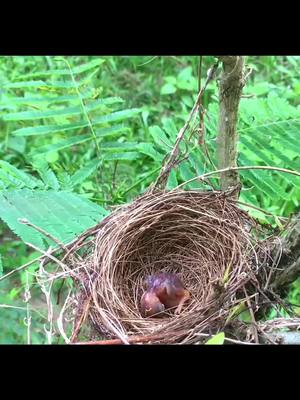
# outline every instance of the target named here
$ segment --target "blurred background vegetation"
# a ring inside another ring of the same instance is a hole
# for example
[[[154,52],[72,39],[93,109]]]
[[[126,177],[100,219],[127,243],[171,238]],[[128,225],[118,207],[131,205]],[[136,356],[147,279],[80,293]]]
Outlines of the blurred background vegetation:
[[[199,85],[199,56],[107,56],[103,57],[81,56],[67,57],[17,56],[0,58],[0,190],[36,189],[50,193],[67,192],[89,202],[81,205],[91,217],[81,231],[93,225],[93,204],[99,206],[96,210],[105,215],[113,206],[127,202],[144,191],[157,176],[162,162],[173,144],[178,131],[183,125],[195,101]],[[252,70],[241,101],[238,127],[240,136],[238,165],[270,165],[299,170],[300,128],[300,56],[252,56],[246,58],[247,67]],[[40,264],[34,263],[29,267],[0,282],[0,343],[28,343],[28,328],[31,343],[48,343],[47,302],[33,274]],[[240,199],[280,217],[288,217],[299,211],[300,183],[298,178],[264,171],[244,171],[241,175],[243,186]],[[168,189],[195,176],[212,170],[216,164],[215,143],[218,107],[218,94],[217,79],[208,86],[203,99],[206,149],[199,145],[196,130],[182,146],[182,152],[188,152],[188,159],[170,174]],[[41,255],[26,245],[23,240],[28,231],[15,229],[10,208],[1,207],[0,201],[0,277]],[[287,298],[294,305],[293,312],[300,315],[300,279],[291,285]],[[251,209],[251,214],[262,222],[281,227],[278,219],[269,218],[258,210]],[[214,56],[203,57],[201,83],[205,82],[207,71],[215,61]],[[271,309],[266,319],[287,314],[283,309]],[[194,181],[188,188],[202,188],[200,183]],[[49,204],[57,208],[54,197],[48,197]],[[53,300],[57,294],[58,288],[55,284],[52,291]],[[65,239],[69,238],[68,223],[66,219]],[[52,340],[53,344],[61,342],[58,334]],[[32,237],[33,242],[42,244],[37,237]],[[22,200],[13,198],[14,205]],[[217,179],[211,181],[218,188]],[[53,312],[59,312],[59,306]]]

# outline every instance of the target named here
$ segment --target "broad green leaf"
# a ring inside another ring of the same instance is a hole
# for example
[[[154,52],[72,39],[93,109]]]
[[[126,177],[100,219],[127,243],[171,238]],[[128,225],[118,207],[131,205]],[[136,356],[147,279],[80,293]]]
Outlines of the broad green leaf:
[[[215,335],[211,338],[204,344],[208,345],[223,345],[225,340],[225,336],[224,332],[221,332]]]
[[[174,122],[171,118],[162,118],[163,128],[167,133],[172,141],[175,143],[176,138],[178,133],[178,131]]]
[[[177,89],[176,90],[176,86],[174,86],[174,85],[170,83],[168,83],[164,84],[161,88],[160,93],[162,95],[166,95],[175,93]]]

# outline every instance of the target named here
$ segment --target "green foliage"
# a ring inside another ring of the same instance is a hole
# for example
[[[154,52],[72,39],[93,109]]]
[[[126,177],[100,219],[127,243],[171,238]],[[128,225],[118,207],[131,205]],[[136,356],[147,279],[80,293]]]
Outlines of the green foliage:
[[[32,228],[18,222],[18,218],[25,218],[65,242],[96,223],[107,214],[112,206],[127,202],[145,190],[155,179],[195,101],[198,87],[198,57],[191,56],[177,57],[89,57],[0,57],[0,217],[7,223],[0,225],[0,275],[2,268],[4,274],[38,255],[22,243],[14,232],[24,240],[44,249],[54,243]],[[241,100],[238,127],[240,136],[238,165],[272,165],[295,170],[299,169],[300,87],[299,78],[300,56],[276,57],[247,57],[247,64],[253,70],[243,92],[250,97]],[[299,210],[300,188],[299,178],[275,172],[257,170],[240,172],[243,188],[240,200],[262,208],[279,216],[287,216]],[[26,343],[26,328],[23,321],[26,314],[22,297],[24,291],[25,273],[21,272],[11,279],[0,282],[0,304],[21,307],[21,309],[2,307],[0,314],[0,343]],[[208,159],[205,149],[198,144],[197,128],[200,124],[197,119],[179,149],[186,159],[171,171],[167,185],[169,189],[193,177],[211,171],[214,167]],[[203,105],[207,112],[204,119],[206,129],[205,140],[212,164],[217,165],[215,142],[217,130],[218,106],[217,81],[212,81],[203,96]],[[45,343],[43,325],[46,321],[46,314],[33,311],[32,340],[37,343]],[[202,87],[208,69],[214,61],[214,57],[203,57]],[[299,283],[294,283],[288,298],[295,303],[299,303],[298,295]],[[257,210],[251,210],[252,215],[264,222],[276,223]],[[201,182],[195,181],[185,188],[208,188]],[[213,178],[210,182],[218,188],[218,178]],[[35,281],[32,277],[31,290],[35,290]],[[249,318],[245,310],[242,315],[245,321]],[[41,296],[37,289],[33,297]]]
[[[204,344],[208,345],[220,345],[224,344],[225,339],[225,335],[224,332],[221,332],[215,335],[211,338]]]
[[[73,193],[62,191],[49,190],[45,191],[36,190],[34,191],[24,188],[22,189],[11,189],[2,191],[0,195],[0,217],[10,228],[15,233],[25,242],[31,243],[41,249],[45,249],[50,246],[54,247],[55,243],[49,238],[44,236],[33,228],[20,222],[24,219],[44,230],[63,243],[69,242],[85,230],[93,226],[107,214],[107,211],[101,207]]]
[[[238,165],[243,166],[259,165],[266,166],[274,166],[294,170],[299,169],[300,161],[298,149],[300,145],[300,107],[292,107],[285,99],[273,94],[264,99],[242,99],[240,109],[240,116],[238,126],[240,138]],[[299,206],[300,181],[297,177],[277,172],[254,170],[240,171],[243,188],[241,199],[247,203],[269,209],[270,203],[274,203],[274,198],[278,198],[278,206],[272,208],[272,212],[280,215],[284,214],[285,208],[289,209],[294,205]],[[205,160],[206,156],[203,150],[198,147],[197,138],[191,140],[188,146],[189,150],[189,158],[178,166],[175,176],[170,177],[169,187],[173,186],[170,181],[176,186],[178,182],[183,182],[205,172]],[[162,127],[156,126],[149,126],[149,131],[155,143],[158,152],[164,157],[168,154],[181,125],[175,126],[173,119],[169,118],[162,118]],[[218,104],[212,103],[208,108],[206,140],[212,162],[217,166],[216,149],[215,143],[217,128]],[[204,185],[194,181],[186,188],[200,188]],[[256,217],[269,222],[267,218],[261,214],[254,213]],[[180,151],[184,152],[186,144],[182,142]],[[213,166],[207,165],[209,171]]]

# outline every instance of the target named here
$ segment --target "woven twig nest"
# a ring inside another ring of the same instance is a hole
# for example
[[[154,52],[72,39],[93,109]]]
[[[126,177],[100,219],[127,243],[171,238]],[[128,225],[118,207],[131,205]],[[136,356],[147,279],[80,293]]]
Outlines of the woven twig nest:
[[[94,231],[94,238],[87,257],[81,263],[80,281],[84,283],[78,308],[82,310],[84,300],[89,299],[88,316],[97,330],[106,338],[120,338],[125,344],[131,336],[145,336],[152,343],[193,343],[199,341],[200,332],[211,332],[223,328],[232,307],[239,302],[239,292],[250,279],[254,281],[258,266],[257,247],[259,243],[252,231],[255,223],[246,212],[238,208],[234,200],[222,192],[177,191],[144,194],[130,204],[119,208],[101,222]],[[192,296],[178,316],[169,310],[162,318],[142,317],[140,309],[140,299],[143,292],[143,282],[146,276],[158,272],[174,272],[179,276]]]

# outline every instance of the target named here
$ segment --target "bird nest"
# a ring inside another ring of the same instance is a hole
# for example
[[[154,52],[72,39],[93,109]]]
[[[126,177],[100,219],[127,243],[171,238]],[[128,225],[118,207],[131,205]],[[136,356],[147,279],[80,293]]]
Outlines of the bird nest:
[[[74,252],[69,256],[74,270],[74,261],[80,272],[74,275],[81,288],[77,304],[77,317],[74,324],[73,339],[77,334],[83,320],[87,317],[101,336],[110,339],[118,339],[125,344],[135,342],[132,338],[138,337],[137,342],[162,343],[192,343],[199,342],[202,333],[212,333],[224,328],[229,319],[233,307],[239,304],[245,298],[244,287],[248,282],[256,282],[261,246],[258,238],[256,222],[244,211],[238,208],[234,199],[222,192],[216,191],[194,191],[172,190],[146,194],[136,199],[130,204],[118,208],[96,226],[89,237],[89,242],[85,246],[85,255],[79,259]],[[140,303],[145,277],[158,272],[172,272],[178,275],[191,296],[179,315],[170,310],[165,312],[161,318],[145,317],[141,314]]]

